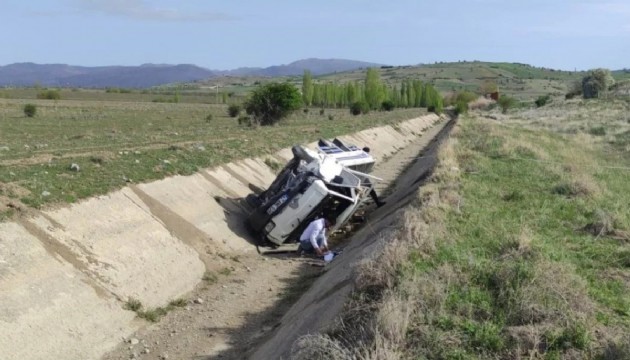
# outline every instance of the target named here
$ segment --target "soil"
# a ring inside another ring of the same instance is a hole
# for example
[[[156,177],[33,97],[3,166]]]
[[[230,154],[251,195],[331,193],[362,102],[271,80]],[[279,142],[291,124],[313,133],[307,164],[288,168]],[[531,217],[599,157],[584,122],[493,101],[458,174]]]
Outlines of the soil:
[[[156,323],[150,323],[140,319],[136,320],[147,324],[130,337],[123,339],[115,349],[103,356],[101,360],[128,359],[241,359],[250,357],[263,343],[269,340],[281,325],[280,319],[310,286],[315,281],[330,271],[336,271],[339,266],[330,266],[341,260],[335,259],[331,265],[325,265],[322,260],[297,256],[294,251],[296,246],[288,246],[272,251],[260,248],[260,253],[252,251],[225,255],[230,265],[215,275],[204,280],[188,295],[184,306],[174,308]],[[388,199],[386,195],[396,190],[395,179],[421,152],[442,127],[440,123],[416,141],[392,156],[380,161],[372,173],[385,181],[377,185],[377,190],[388,204],[376,211],[383,213],[396,211],[400,202],[396,199]],[[340,240],[332,249],[346,246],[348,240]],[[374,205],[368,205],[367,214],[374,210]],[[344,257],[349,248],[340,257]]]

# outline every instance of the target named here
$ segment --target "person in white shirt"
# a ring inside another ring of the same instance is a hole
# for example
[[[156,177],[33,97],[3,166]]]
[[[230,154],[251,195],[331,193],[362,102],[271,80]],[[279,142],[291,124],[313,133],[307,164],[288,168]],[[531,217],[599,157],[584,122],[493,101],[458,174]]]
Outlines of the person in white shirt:
[[[314,253],[318,256],[322,256],[329,251],[327,241],[326,231],[336,224],[334,219],[320,218],[311,222],[305,229],[300,237],[300,245],[298,249],[299,254],[301,250],[306,253]]]

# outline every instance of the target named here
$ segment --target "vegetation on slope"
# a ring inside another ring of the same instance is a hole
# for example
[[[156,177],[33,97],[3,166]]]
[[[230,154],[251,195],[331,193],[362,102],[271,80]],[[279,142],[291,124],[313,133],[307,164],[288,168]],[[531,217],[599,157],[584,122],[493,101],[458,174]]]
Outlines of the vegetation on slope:
[[[601,102],[575,101],[545,111],[555,112],[546,121],[544,130],[534,120],[537,109],[495,121],[478,114],[463,118],[441,151],[440,163],[428,185],[421,190],[415,205],[404,212],[398,232],[389,240],[383,254],[363,264],[357,279],[357,291],[349,303],[340,326],[325,335],[303,338],[293,348],[297,359],[327,354],[328,358],[391,359],[532,359],[630,359],[630,298],[627,294],[630,289],[630,185],[627,181],[630,165],[627,155],[630,143],[626,135],[630,125],[624,117],[628,104],[616,101],[606,102],[607,111],[599,113],[598,119],[617,126],[616,130],[606,135],[592,135],[588,129],[599,120],[586,117],[579,126],[574,117],[576,109],[603,106]],[[575,131],[565,131],[568,120],[572,123]]]

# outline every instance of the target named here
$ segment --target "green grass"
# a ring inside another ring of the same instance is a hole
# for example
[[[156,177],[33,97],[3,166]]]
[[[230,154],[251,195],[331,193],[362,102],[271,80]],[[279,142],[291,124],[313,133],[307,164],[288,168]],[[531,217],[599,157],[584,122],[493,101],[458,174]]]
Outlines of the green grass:
[[[130,298],[123,306],[124,309],[132,311],[136,313],[138,317],[151,322],[156,322],[158,321],[169,312],[179,307],[183,307],[187,305],[187,300],[180,298],[170,301],[168,305],[164,307],[160,307],[145,309],[142,303],[138,300],[134,298]]]
[[[489,121],[474,115],[460,119],[454,137],[442,151],[441,162],[430,181],[418,196],[419,202],[406,209],[399,232],[393,236],[406,242],[398,245],[394,241],[364,274],[359,269],[358,291],[349,303],[344,321],[360,331],[338,330],[329,333],[343,344],[401,358],[444,359],[580,358],[599,359],[627,358],[630,353],[630,296],[630,211],[627,206],[630,202],[630,159],[624,144],[612,143],[611,123],[619,127],[614,133],[623,134],[625,130],[618,118],[624,113],[618,102],[572,102],[550,104],[554,110],[517,110],[499,121]],[[599,126],[606,128],[608,135],[591,134],[590,129]],[[580,127],[584,130],[569,133],[565,131],[567,123]],[[410,308],[408,323],[399,315]],[[405,324],[392,330],[391,323]]]
[[[483,123],[476,119],[462,120],[462,131],[459,140],[460,152],[473,151],[472,161],[468,153],[469,164],[477,170],[463,175],[461,181],[461,194],[466,204],[462,212],[452,212],[446,217],[447,237],[456,241],[444,241],[430,260],[415,255],[414,267],[420,276],[432,273],[444,266],[452,266],[461,277],[448,287],[445,307],[435,312],[428,322],[440,336],[459,338],[457,345],[434,350],[446,354],[463,354],[474,357],[491,358],[496,354],[513,354],[516,345],[523,345],[509,336],[510,328],[521,326],[540,327],[539,341],[545,344],[544,351],[549,359],[560,355],[570,349],[587,354],[597,346],[593,329],[598,328],[612,338],[615,333],[630,331],[630,259],[630,247],[613,236],[597,236],[579,230],[596,220],[596,210],[603,210],[618,219],[616,231],[628,230],[629,213],[621,204],[630,204],[630,185],[627,171],[603,167],[629,165],[627,160],[621,164],[615,161],[598,145],[588,151],[578,142],[544,131],[533,133],[519,128]],[[543,151],[558,164],[574,167],[573,174],[564,174],[555,164],[535,158],[525,159],[513,156],[514,152],[507,144],[516,140],[527,143]],[[597,178],[598,185],[607,190],[600,196],[574,190],[571,179],[576,173]],[[601,167],[576,169],[575,160],[589,158]],[[557,283],[541,283],[541,278]]]

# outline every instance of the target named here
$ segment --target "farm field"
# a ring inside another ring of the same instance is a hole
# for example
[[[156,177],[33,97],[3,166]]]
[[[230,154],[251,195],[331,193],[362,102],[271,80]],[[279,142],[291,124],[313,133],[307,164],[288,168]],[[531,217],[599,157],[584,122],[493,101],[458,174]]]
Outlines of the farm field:
[[[37,207],[51,203],[71,203],[83,198],[106,193],[130,183],[146,182],[168,176],[192,174],[201,168],[210,167],[237,159],[270,153],[293,144],[311,142],[321,137],[328,138],[383,124],[392,124],[425,114],[425,109],[402,109],[390,112],[375,112],[356,117],[351,115],[347,109],[310,109],[306,112],[299,111],[276,126],[255,128],[240,124],[238,120],[227,115],[227,105],[205,104],[183,94],[178,103],[165,103],[139,99],[143,94],[115,94],[82,90],[74,93],[77,100],[36,100],[23,94],[26,99],[0,99],[0,192],[5,207],[1,210],[5,217],[13,211],[7,204],[15,202]],[[23,105],[30,102],[37,106],[37,116],[29,118],[23,114]],[[123,96],[129,96],[131,101],[120,101]],[[71,169],[72,164],[78,165],[79,171]]]

